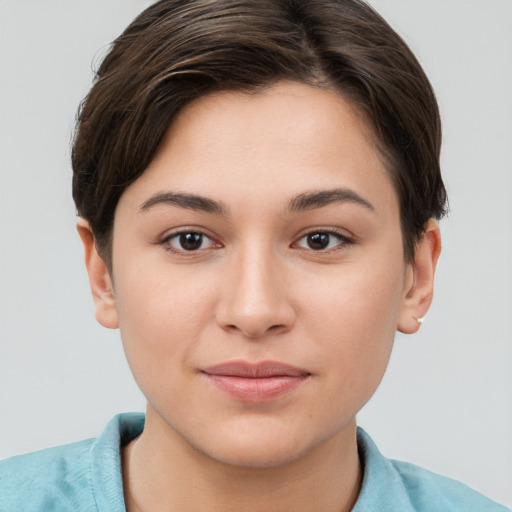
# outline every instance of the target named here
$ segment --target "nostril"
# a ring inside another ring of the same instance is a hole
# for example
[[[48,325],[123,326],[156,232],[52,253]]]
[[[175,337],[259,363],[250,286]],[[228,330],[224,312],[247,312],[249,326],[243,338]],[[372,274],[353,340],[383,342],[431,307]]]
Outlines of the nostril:
[[[269,334],[277,334],[281,331],[286,329],[285,324],[275,324],[270,326],[266,328],[261,326],[251,326],[247,325],[243,326],[239,326],[234,324],[226,324],[223,328],[228,332],[235,334],[239,334],[245,337],[253,339],[258,339],[263,337]]]

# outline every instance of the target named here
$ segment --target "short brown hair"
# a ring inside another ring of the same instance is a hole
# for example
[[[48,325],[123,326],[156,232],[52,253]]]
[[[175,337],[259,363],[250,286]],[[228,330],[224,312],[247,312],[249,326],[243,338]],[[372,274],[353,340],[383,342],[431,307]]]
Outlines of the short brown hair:
[[[414,247],[430,218],[440,218],[446,212],[446,193],[440,173],[439,159],[441,140],[440,116],[432,88],[420,65],[405,43],[369,5],[359,0],[160,0],[142,12],[114,42],[98,70],[93,87],[79,110],[72,154],[73,175],[73,195],[79,215],[90,222],[100,254],[111,264],[111,237],[116,206],[124,190],[146,170],[174,117],[187,103],[208,93],[225,90],[252,91],[284,79],[337,90],[361,110],[367,119],[391,176],[399,198],[405,257],[410,261],[414,255]]]

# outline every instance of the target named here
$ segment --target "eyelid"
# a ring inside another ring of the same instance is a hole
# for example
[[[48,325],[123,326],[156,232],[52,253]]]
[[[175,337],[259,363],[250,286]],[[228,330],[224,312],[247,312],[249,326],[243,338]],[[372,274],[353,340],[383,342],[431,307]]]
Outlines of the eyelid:
[[[339,250],[349,245],[352,245],[356,243],[356,237],[339,229],[331,227],[328,228],[324,227],[318,227],[314,228],[309,228],[298,235],[292,245],[298,245],[300,241],[310,235],[317,234],[325,234],[333,236],[337,238],[339,242],[335,247],[316,251],[313,249],[305,247],[299,247],[302,249],[321,254],[322,253],[327,253]]]
[[[181,227],[167,232],[158,239],[157,244],[162,246],[167,251],[179,255],[189,257],[195,256],[211,249],[220,248],[224,246],[215,239],[212,235],[208,233],[202,228],[192,226],[188,227]],[[184,234],[188,234],[193,233],[198,234],[205,238],[209,239],[211,243],[209,247],[195,250],[188,251],[184,249],[178,249],[172,246],[170,242],[171,240]]]
[[[213,249],[218,249],[225,246],[220,242],[207,230],[203,228],[195,226],[183,226],[166,232],[157,239],[156,244],[161,246],[167,251],[182,256],[189,257],[193,257]],[[342,249],[357,242],[357,238],[346,230],[338,228],[328,227],[313,227],[302,230],[294,239],[289,247],[295,247],[315,253],[328,253],[337,251]],[[209,240],[210,242],[208,247],[190,251],[173,247],[170,242],[174,238],[186,233],[196,233]],[[325,234],[333,236],[339,240],[335,247],[324,249],[316,250],[306,247],[299,247],[300,241],[311,234]]]

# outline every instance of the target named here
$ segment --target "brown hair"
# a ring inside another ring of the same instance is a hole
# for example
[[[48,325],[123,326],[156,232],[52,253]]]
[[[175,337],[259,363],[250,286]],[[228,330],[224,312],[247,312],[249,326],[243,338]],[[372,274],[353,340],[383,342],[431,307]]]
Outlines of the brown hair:
[[[107,264],[111,263],[111,237],[116,206],[124,190],[143,173],[152,159],[172,120],[187,103],[208,93],[222,90],[253,91],[282,79],[294,80],[315,86],[334,88],[360,108],[367,119],[389,170],[399,197],[405,257],[410,261],[414,255],[414,247],[430,218],[440,218],[446,211],[446,193],[441,177],[439,163],[441,132],[439,112],[432,88],[419,63],[404,42],[370,6],[360,0],[160,0],[142,12],[115,41],[99,69],[92,89],[79,110],[72,154],[73,175],[73,195],[79,215],[90,222],[99,249]]]

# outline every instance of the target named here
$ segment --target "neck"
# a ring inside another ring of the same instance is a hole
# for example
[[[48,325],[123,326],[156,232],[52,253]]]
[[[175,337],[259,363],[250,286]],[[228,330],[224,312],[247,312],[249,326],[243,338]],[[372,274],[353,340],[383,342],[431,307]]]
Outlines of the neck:
[[[276,467],[247,467],[231,465],[214,459],[192,447],[175,432],[161,432],[162,427],[149,416],[143,434],[124,448],[122,458],[125,499],[127,512],[168,511],[183,512],[192,510],[198,512],[250,510],[256,512],[271,510],[277,512],[293,510],[303,512],[347,512],[352,510],[360,490],[362,478],[357,449],[355,420],[346,426],[343,430],[322,444],[312,448],[292,461]]]

